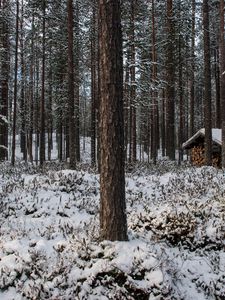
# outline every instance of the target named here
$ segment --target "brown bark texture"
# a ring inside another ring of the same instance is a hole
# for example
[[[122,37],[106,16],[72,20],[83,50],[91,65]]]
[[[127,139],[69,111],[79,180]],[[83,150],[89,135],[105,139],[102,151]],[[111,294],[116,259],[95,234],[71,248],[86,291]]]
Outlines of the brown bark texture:
[[[100,195],[101,199],[100,210],[100,216],[101,238],[108,240],[127,240],[127,223],[126,218],[125,195],[124,153],[124,131],[123,108],[123,77],[122,44],[121,22],[120,15],[120,0],[99,0],[99,41],[100,79],[100,148],[101,152],[100,155],[101,162],[100,166]]]
[[[9,73],[9,44],[8,25],[6,21],[3,17],[5,15],[8,3],[8,1],[4,1],[0,8],[2,15],[0,21],[0,48],[2,48],[2,52],[0,62],[1,77],[0,84],[0,100],[1,98],[0,107],[0,116],[1,114],[0,121],[0,160],[6,160],[8,157],[8,121],[7,123],[8,117],[8,95],[9,87],[8,89]]]
[[[222,0],[220,2],[220,88],[221,106],[221,110],[223,113],[221,114],[222,134],[222,168],[225,168],[225,113],[224,115],[225,107],[225,50],[224,31],[224,1]]]
[[[46,32],[45,23],[46,5],[45,0],[43,0],[43,10],[42,29],[42,69],[41,88],[41,98],[40,117],[40,165],[42,166],[45,160],[45,38]]]
[[[97,68],[96,63],[97,65],[96,36],[96,4],[94,0],[92,11],[92,15],[91,34],[91,161],[92,165],[96,165],[96,105],[97,85],[96,81],[97,77]]]
[[[135,59],[135,0],[131,0],[131,9],[130,32],[131,52],[131,58],[130,77],[131,81],[130,94],[130,149],[131,147],[130,155],[131,153],[130,160],[131,162],[135,162],[137,158],[136,147],[137,147],[136,142],[137,144],[136,127],[136,80]]]
[[[14,76],[14,93],[13,98],[14,102],[13,107],[13,124],[12,143],[12,150],[11,163],[14,167],[15,161],[15,157],[16,139],[16,127],[17,109],[17,88],[18,81],[17,83],[18,73],[18,51],[19,33],[19,0],[17,0],[16,5],[16,38],[15,53],[15,57]]]
[[[167,0],[167,39],[168,37],[167,44],[167,91],[166,95],[167,99],[167,129],[166,133],[167,135],[166,142],[167,140],[166,151],[167,155],[171,160],[175,160],[175,86],[174,88],[175,83],[175,79],[174,56],[174,31],[173,8],[173,0]]]
[[[192,0],[192,28],[191,47],[191,65],[190,84],[190,129],[190,135],[191,137],[194,133],[194,122],[195,104],[195,17],[196,5],[195,0]]]
[[[75,129],[75,113],[74,108],[75,110],[74,99],[74,70],[73,49],[73,2],[72,0],[68,0],[67,2],[68,22],[68,95],[69,117],[69,146],[70,168],[75,170],[76,164],[75,145],[76,141],[75,134],[76,130]]]
[[[212,163],[212,122],[211,117],[212,119],[211,108],[211,77],[210,54],[210,48],[209,25],[209,11],[208,0],[203,0],[203,26],[204,48],[204,96],[205,100],[204,107],[204,113],[205,135],[205,161],[206,165],[211,165]]]

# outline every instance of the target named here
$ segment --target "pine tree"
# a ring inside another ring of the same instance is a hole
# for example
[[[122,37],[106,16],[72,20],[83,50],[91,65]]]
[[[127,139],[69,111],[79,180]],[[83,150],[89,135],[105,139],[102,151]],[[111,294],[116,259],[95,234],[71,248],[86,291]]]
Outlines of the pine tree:
[[[0,100],[1,98],[0,107],[0,161],[8,159],[8,97],[9,91],[8,87],[9,77],[9,33],[7,13],[9,2],[6,0],[1,2],[0,3],[0,46],[2,49],[0,64],[1,75],[0,84]]]
[[[17,102],[18,76],[18,52],[19,32],[19,0],[17,0],[16,3],[16,33],[15,56],[14,75],[14,84],[13,109],[13,124],[12,143],[12,150],[11,163],[14,167],[15,162],[15,158],[16,142],[16,129],[17,109]]]
[[[74,97],[74,69],[73,48],[73,1],[71,0],[67,0],[68,23],[68,95],[69,117],[69,147],[70,167],[71,169],[75,169],[76,165],[75,144],[75,118]]]
[[[203,0],[203,26],[204,48],[204,99],[205,97],[204,112],[205,134],[205,157],[206,165],[211,165],[212,161],[212,126],[211,99],[211,77],[210,54],[210,47],[209,24],[209,11],[208,0]]]
[[[166,150],[167,154],[171,160],[175,160],[175,80],[174,57],[174,25],[173,4],[173,0],[167,0],[167,28],[166,26],[167,33],[167,89],[166,93],[167,101],[167,129]]]
[[[46,0],[43,0],[42,5],[43,14],[42,19],[42,66],[41,85],[41,98],[40,117],[40,165],[42,166],[45,160],[45,82],[46,78],[45,71],[46,66],[45,65],[46,60],[45,56],[46,44],[46,5]]]
[[[100,79],[100,139],[101,137],[100,148],[101,152],[100,156],[101,160],[100,175],[100,195],[101,199],[100,212],[100,216],[101,238],[109,240],[127,240],[127,227],[125,207],[125,185],[124,162],[124,140],[123,99],[123,79],[122,40],[120,13],[120,0],[99,0],[99,41]]]
[[[224,0],[220,0],[220,86],[221,106],[221,111],[224,112],[225,110],[225,50],[224,31]],[[222,167],[225,168],[225,114],[223,113],[221,114],[222,124]]]

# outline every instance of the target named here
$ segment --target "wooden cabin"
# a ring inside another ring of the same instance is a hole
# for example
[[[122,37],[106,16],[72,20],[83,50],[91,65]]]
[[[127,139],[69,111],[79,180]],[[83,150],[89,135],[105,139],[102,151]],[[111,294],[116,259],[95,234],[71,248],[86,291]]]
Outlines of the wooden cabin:
[[[190,150],[191,152],[190,156],[192,164],[196,166],[201,166],[205,165],[205,151],[204,147],[205,137],[205,130],[206,129],[202,128],[194,135],[181,146],[185,150]],[[222,138],[222,134],[221,129],[213,128],[212,131],[212,162],[213,166],[217,167],[221,167],[221,152]]]

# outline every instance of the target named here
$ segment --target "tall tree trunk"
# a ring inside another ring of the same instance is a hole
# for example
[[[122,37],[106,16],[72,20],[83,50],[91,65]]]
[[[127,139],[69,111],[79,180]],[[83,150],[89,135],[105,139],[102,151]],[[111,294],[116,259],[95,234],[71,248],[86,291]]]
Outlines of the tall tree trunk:
[[[190,84],[190,124],[189,128],[190,132],[190,136],[192,136],[194,133],[194,122],[195,104],[195,7],[196,5],[195,0],[192,0],[192,27],[191,46],[191,65]]]
[[[221,111],[225,113],[225,50],[224,31],[224,0],[220,0],[220,86],[221,106]],[[222,168],[225,168],[225,114],[223,113],[221,114],[222,132]]]
[[[20,28],[20,45],[21,51],[20,49],[21,59],[21,94],[20,98],[21,102],[21,112],[20,110],[21,118],[21,151],[23,154],[23,158],[26,162],[27,158],[27,152],[26,133],[26,113],[25,94],[25,74],[24,55],[24,38],[23,17],[23,13],[24,9],[23,4],[23,0],[22,0],[21,5],[21,9]]]
[[[163,89],[162,92],[162,109],[161,126],[161,136],[162,152],[162,156],[164,157],[166,153],[166,139],[165,135],[166,137],[165,121],[166,117],[165,119],[166,112],[165,114],[165,89]]]
[[[19,32],[19,0],[17,0],[16,5],[16,35],[15,54],[15,58],[14,77],[14,94],[13,117],[13,125],[12,144],[12,152],[11,163],[14,167],[15,162],[15,158],[16,140],[16,127],[17,109],[17,91],[18,65],[18,50]]]
[[[80,79],[79,61],[80,55],[80,48],[79,44],[80,40],[79,33],[79,21],[80,23],[79,16],[79,2],[78,0],[76,1],[74,21],[75,27],[74,25],[75,35],[75,49],[76,53],[74,61],[74,66],[76,70],[74,74],[75,84],[75,91],[74,89],[75,95],[75,145],[76,161],[79,162],[80,160],[80,111],[79,107],[80,97],[79,93]]]
[[[129,82],[129,78],[130,74],[129,71],[129,67],[128,62],[125,69],[125,74],[124,91],[124,135],[125,153],[125,160],[127,160],[127,155],[128,137],[128,123],[129,119],[128,115],[129,97],[130,93]]]
[[[47,113],[47,124],[48,142],[48,161],[51,161],[51,152],[53,148],[53,114],[52,110],[53,94],[53,63],[52,58],[50,55],[49,62],[48,83],[48,94]],[[50,37],[49,53],[52,53],[52,33],[50,33],[49,39]]]
[[[97,89],[96,82],[97,78],[96,73],[96,64],[97,60],[96,49],[96,4],[94,0],[92,11],[92,15],[91,36],[91,162],[93,166],[96,165],[96,95]]]
[[[0,9],[2,15],[0,21],[0,47],[2,47],[2,54],[1,69],[2,71],[0,85],[1,94],[0,95],[1,99],[0,112],[1,117],[0,118],[0,161],[8,159],[8,92],[9,70],[9,38],[8,25],[6,20],[2,19],[8,7],[8,1],[4,1],[1,5]]]
[[[214,60],[215,66],[215,85],[216,91],[215,90],[216,102],[215,104],[216,108],[215,124],[216,128],[221,128],[221,112],[220,95],[220,68],[219,63],[220,65],[219,58],[219,48],[218,44],[217,44],[214,51],[214,56],[215,62]]]
[[[31,41],[31,48],[30,67],[30,76],[29,85],[30,93],[29,102],[30,107],[29,114],[29,120],[30,118],[28,137],[28,153],[30,162],[33,162],[33,138],[34,118],[34,114],[35,116],[34,108],[35,110],[34,103],[34,65],[35,61],[34,52],[34,11],[32,8],[32,21],[31,28],[32,32]]]
[[[75,116],[74,95],[74,69],[73,48],[73,1],[71,0],[67,0],[68,23],[68,95],[69,117],[69,146],[70,168],[75,170],[76,166],[75,143],[76,142],[75,135],[76,130],[75,129]]]
[[[46,30],[45,25],[46,9],[46,5],[45,0],[43,0],[43,10],[42,29],[42,75],[41,94],[41,100],[40,125],[40,165],[42,166],[45,160],[45,32]]]
[[[158,106],[156,86],[157,74],[157,64],[156,47],[156,43],[155,14],[155,5],[154,0],[152,0],[152,65],[153,63],[152,70],[152,77],[153,89],[152,96],[153,102],[152,100],[153,106],[152,110],[153,116],[152,123],[153,128],[152,133],[152,155],[153,163],[156,164],[157,157],[158,151],[158,137],[157,130],[158,132],[157,120],[157,116]]]
[[[175,86],[175,80],[174,57],[174,31],[173,8],[173,0],[167,0],[167,35],[168,39],[167,44],[167,147],[166,145],[167,150],[167,154],[171,160],[175,160],[175,89],[174,84]]]
[[[182,145],[184,141],[184,124],[185,110],[183,96],[183,64],[181,56],[181,41],[179,36],[179,83],[178,81],[179,87],[179,162],[180,164],[182,160],[183,162],[183,152]]]
[[[203,0],[203,25],[204,47],[204,91],[205,91],[204,95],[205,101],[204,108],[205,108],[204,112],[205,134],[205,161],[206,165],[211,165],[212,163],[212,133],[211,106],[211,78],[210,55],[210,48],[209,25],[209,13],[208,0]]]
[[[100,145],[101,149],[100,196],[101,200],[100,209],[100,216],[101,238],[109,240],[127,240],[127,228],[125,200],[125,183],[124,160],[124,134],[123,105],[123,71],[122,48],[122,38],[120,12],[120,0],[99,0],[99,44],[100,53],[99,57],[100,61],[100,117],[101,141]]]
[[[136,147],[137,147],[136,142],[136,90],[135,59],[135,0],[131,0],[131,16],[130,27],[131,51],[131,58],[130,77],[131,81],[130,96],[130,121],[131,129],[130,127],[131,135],[130,145],[131,149],[131,155],[130,160],[131,162],[135,162],[137,158]]]
[[[183,95],[183,67],[182,50],[181,29],[181,6],[179,2],[179,38],[178,43],[179,43],[178,47],[179,69],[179,77],[178,81],[179,95],[179,133],[178,137],[179,153],[179,165],[183,160],[183,153],[182,144],[184,141],[184,123],[185,109]],[[192,2],[192,40],[194,35],[194,31],[193,27],[195,16],[194,7],[195,9],[195,0],[193,1]],[[193,99],[193,102],[191,105],[195,106],[194,105],[194,81],[191,84],[191,103]],[[192,68],[194,68],[194,44],[193,40],[192,41]],[[193,119],[190,123],[193,123],[194,118],[194,109],[191,109],[190,114],[190,119]],[[194,80],[194,69],[192,71],[192,77],[191,81]]]
[[[52,96],[53,98],[52,91],[53,78],[52,69],[52,64],[50,61],[49,79],[49,83],[48,100],[48,160],[51,161],[51,151],[53,147],[53,128],[52,111]],[[51,52],[51,46],[50,48],[50,54]]]

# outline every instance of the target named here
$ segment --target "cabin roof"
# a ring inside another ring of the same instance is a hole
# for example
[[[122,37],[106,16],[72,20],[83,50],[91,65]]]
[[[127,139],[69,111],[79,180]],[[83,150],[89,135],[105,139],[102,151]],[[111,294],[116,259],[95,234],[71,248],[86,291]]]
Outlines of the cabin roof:
[[[185,142],[182,144],[182,148],[185,149],[189,149],[195,146],[201,142],[204,142],[205,134],[205,128],[202,128],[189,139]],[[215,128],[213,128],[212,131],[212,141],[216,144],[221,146],[222,144],[222,138],[221,129]]]

